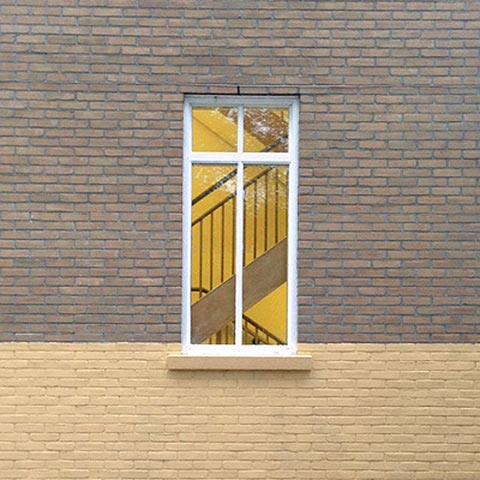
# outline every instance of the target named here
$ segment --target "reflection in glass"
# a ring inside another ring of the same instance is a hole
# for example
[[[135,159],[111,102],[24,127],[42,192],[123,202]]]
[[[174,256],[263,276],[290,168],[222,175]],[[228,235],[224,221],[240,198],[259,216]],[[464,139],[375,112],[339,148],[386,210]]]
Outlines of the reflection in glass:
[[[191,243],[191,291],[192,343],[227,344],[234,344],[235,279],[236,209],[236,167],[229,165],[193,165],[192,170],[192,220]]]
[[[246,108],[244,111],[244,152],[288,152],[288,127],[289,121],[287,108],[281,108],[277,109],[271,108]]]
[[[288,166],[255,165],[246,167],[244,171],[244,203],[243,208],[244,224],[243,241],[244,245],[243,254],[243,327],[242,344],[286,344],[287,316],[287,240],[288,224],[287,220],[288,206]]]
[[[192,152],[237,152],[237,136],[238,116],[236,108],[223,107],[209,108],[195,107],[192,111]]]

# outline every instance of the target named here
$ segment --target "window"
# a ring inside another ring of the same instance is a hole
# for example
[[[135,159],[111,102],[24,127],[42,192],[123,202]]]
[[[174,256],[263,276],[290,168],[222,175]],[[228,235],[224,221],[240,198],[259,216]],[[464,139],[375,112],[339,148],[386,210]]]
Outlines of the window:
[[[183,313],[182,340],[184,353],[205,353],[223,355],[294,354],[296,342],[296,208],[298,116],[298,100],[288,97],[202,97],[187,97],[184,114],[184,224]]]

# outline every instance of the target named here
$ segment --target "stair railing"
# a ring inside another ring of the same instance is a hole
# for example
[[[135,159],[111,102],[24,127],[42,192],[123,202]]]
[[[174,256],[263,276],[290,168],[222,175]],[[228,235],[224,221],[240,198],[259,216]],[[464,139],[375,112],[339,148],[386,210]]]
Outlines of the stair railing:
[[[248,318],[245,314],[242,319],[243,323],[243,344],[260,345],[283,345],[286,343],[280,339],[249,317]],[[234,332],[234,322],[231,322],[225,327],[210,337],[206,342],[208,344],[233,344]]]

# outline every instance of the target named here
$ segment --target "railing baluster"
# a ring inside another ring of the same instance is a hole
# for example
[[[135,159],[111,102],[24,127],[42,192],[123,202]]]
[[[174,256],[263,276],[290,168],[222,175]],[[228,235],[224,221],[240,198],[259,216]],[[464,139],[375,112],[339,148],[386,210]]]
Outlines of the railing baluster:
[[[265,198],[264,203],[265,207],[264,220],[264,252],[268,250],[268,209],[269,197],[268,172],[265,177]]]
[[[210,290],[214,289],[213,288],[213,267],[214,263],[213,258],[213,253],[214,235],[213,237],[214,231],[214,212],[212,212],[212,214],[210,218],[210,264],[209,268],[210,284]]]
[[[233,201],[232,210],[232,224],[231,222],[232,228],[231,227],[232,235],[232,247],[231,254],[232,252],[231,270],[231,274],[234,275],[235,273],[235,262],[236,240],[235,228],[236,222],[236,200]]]
[[[242,254],[243,254],[242,263],[245,267],[247,260],[247,251],[246,244],[247,232],[248,224],[246,220],[247,216],[246,215],[247,207],[246,209],[246,204],[248,199],[248,195],[247,188],[245,188],[245,192],[243,206],[243,217],[244,221],[243,228],[243,250]]]
[[[220,282],[224,282],[224,279],[225,247],[225,205],[222,205],[221,210],[221,269]]]
[[[279,199],[279,194],[278,190],[279,186],[278,169],[277,167],[275,170],[275,244],[278,243],[278,219]]]
[[[287,235],[288,229],[288,190],[283,185],[283,197],[285,200],[285,205],[284,209],[283,209],[285,213],[284,224],[284,237],[288,236]]]
[[[258,220],[257,216],[258,196],[258,182],[254,182],[254,207],[253,222],[254,226],[253,247],[253,258],[254,260],[257,256],[257,226]]]
[[[200,299],[202,296],[203,288],[203,222],[200,223],[199,232],[200,237],[199,242],[199,285]]]

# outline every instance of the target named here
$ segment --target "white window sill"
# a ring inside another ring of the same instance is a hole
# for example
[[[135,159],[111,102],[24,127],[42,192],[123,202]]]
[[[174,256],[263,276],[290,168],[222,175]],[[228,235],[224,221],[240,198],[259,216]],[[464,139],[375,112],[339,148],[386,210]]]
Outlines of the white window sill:
[[[247,370],[264,370],[302,371],[311,370],[312,366],[312,355],[269,356],[216,356],[170,354],[167,358],[167,368],[170,370]]]

